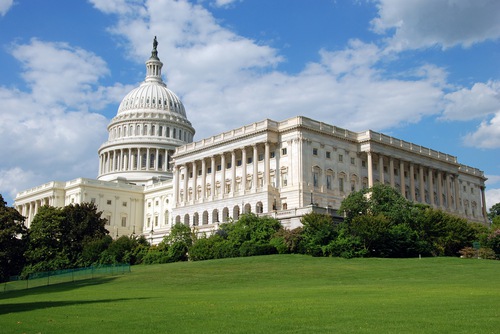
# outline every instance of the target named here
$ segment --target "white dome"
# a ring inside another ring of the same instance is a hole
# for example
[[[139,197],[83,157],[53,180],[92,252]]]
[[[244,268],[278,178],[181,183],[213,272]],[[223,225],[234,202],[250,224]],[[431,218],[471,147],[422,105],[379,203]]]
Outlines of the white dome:
[[[186,118],[186,113],[183,105],[177,95],[167,88],[165,84],[156,82],[144,82],[138,87],[129,92],[123,99],[118,109],[118,115],[127,111],[135,111],[139,110],[144,111],[160,111],[175,113],[180,115]]]
[[[132,183],[144,184],[156,180],[172,178],[172,157],[177,147],[192,142],[195,131],[188,119],[183,104],[174,92],[168,89],[161,76],[161,71],[163,64],[158,57],[156,46],[158,45],[155,37],[152,54],[146,62],[147,75],[144,82],[138,87],[129,92],[122,100],[117,113],[108,126],[108,140],[102,144],[98,151],[100,158],[99,174],[98,179],[106,181],[123,180]]]

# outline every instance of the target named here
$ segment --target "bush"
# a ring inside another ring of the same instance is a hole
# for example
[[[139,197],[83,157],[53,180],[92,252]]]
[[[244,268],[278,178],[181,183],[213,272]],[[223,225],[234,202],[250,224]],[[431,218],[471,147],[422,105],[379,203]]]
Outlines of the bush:
[[[328,245],[323,247],[323,251],[324,255],[329,256],[348,258],[362,257],[366,256],[368,252],[363,246],[360,238],[345,233],[342,230],[337,238],[331,241]]]

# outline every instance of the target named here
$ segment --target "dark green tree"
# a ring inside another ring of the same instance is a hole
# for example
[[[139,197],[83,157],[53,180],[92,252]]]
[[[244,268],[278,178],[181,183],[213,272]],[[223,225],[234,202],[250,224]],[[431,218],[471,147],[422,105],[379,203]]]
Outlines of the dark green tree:
[[[302,236],[302,246],[306,254],[314,256],[323,256],[324,254],[322,247],[328,245],[333,239],[337,237],[337,228],[331,216],[312,212],[303,216],[301,220],[303,225]]]
[[[101,218],[101,212],[97,212],[97,207],[91,203],[84,203],[82,204],[70,205],[63,208],[56,208],[48,206],[41,207],[33,220],[29,233],[29,243],[27,251],[25,253],[27,264],[23,271],[26,274],[41,271],[46,271],[64,269],[75,267],[80,265],[87,260],[80,259],[84,250],[87,245],[105,237],[109,232],[104,228],[106,220]]]
[[[491,227],[494,229],[496,229],[500,228],[500,203],[497,203],[491,207],[488,214],[488,217],[491,223]]]
[[[11,207],[7,207],[7,204],[4,200],[2,195],[0,193],[0,282],[6,281],[11,276],[18,275],[21,271],[24,265],[24,254],[27,238],[27,230],[23,223],[25,219],[17,210]]]

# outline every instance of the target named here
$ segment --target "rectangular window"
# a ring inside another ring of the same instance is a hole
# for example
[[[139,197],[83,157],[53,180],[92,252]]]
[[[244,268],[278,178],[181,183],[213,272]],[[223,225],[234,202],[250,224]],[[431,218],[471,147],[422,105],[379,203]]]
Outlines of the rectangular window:
[[[351,165],[355,165],[355,158],[353,157],[351,157]]]
[[[158,216],[155,216],[155,227],[159,226],[158,225]]]
[[[339,162],[343,162],[343,155],[341,154],[339,154],[338,159]]]
[[[230,162],[229,161],[226,165],[226,168],[229,169],[232,167],[232,163]]]
[[[111,205],[112,203],[112,201],[111,200],[107,200],[107,205]]]
[[[125,207],[127,207],[127,202],[122,202],[122,206]]]
[[[211,174],[212,171],[210,166],[209,168],[208,166],[207,173],[207,174]]]
[[[202,170],[200,170],[202,169],[198,170],[198,176],[201,176],[202,174]]]
[[[253,162],[253,158],[252,157],[248,157],[247,159],[247,163],[250,164]]]
[[[241,166],[242,164],[242,160],[240,159],[241,160],[237,160],[237,166]]]
[[[221,165],[217,165],[217,171],[221,171]]]
[[[287,148],[282,148],[282,155],[287,155]]]
[[[122,217],[121,225],[122,227],[126,227],[127,225],[127,219],[126,217]]]
[[[106,225],[110,225],[111,223],[111,216],[109,215],[107,216],[106,217]]]
[[[362,160],[362,167],[365,168],[366,168],[366,161],[364,160]]]
[[[147,227],[149,228],[151,225],[151,219],[149,216],[147,219]]]
[[[258,155],[258,161],[263,161],[264,159],[264,153],[263,155],[262,153]]]
[[[313,148],[313,155],[316,156],[318,155],[318,149],[317,148]]]
[[[314,173],[313,171],[313,183],[314,187],[318,187],[319,177],[319,173],[315,171]]]
[[[328,190],[331,190],[332,189],[331,184],[332,180],[332,176],[331,175],[327,175],[326,178],[326,185]]]
[[[343,178],[339,178],[339,189],[342,193],[344,190],[344,182]]]
[[[275,158],[275,151],[271,151],[273,152],[270,152],[270,158]]]
[[[326,158],[329,159],[331,158],[331,152],[327,151],[326,154]]]

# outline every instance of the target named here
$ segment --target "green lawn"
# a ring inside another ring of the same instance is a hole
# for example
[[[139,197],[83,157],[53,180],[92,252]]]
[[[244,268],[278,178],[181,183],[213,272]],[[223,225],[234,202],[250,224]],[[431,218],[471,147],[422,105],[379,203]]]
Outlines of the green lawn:
[[[299,255],[268,256],[132,267],[132,272],[123,275],[0,294],[0,333],[500,333],[500,261],[446,258],[400,259],[359,259],[315,258]]]

